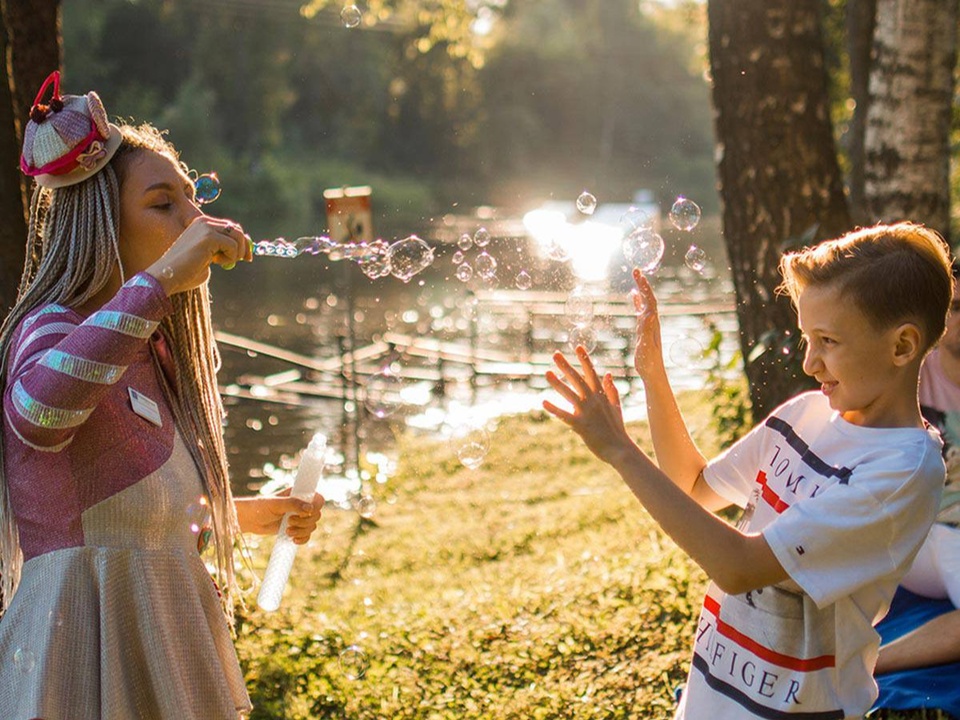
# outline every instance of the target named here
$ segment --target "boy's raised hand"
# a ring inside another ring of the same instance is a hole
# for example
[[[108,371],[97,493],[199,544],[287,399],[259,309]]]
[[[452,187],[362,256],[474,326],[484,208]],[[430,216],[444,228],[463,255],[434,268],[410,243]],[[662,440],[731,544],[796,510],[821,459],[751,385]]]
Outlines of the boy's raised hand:
[[[634,356],[635,367],[642,380],[652,377],[654,373],[663,370],[663,353],[657,301],[649,282],[639,269],[634,269],[633,276],[637,287],[632,294],[636,315],[636,342]]]
[[[623,451],[636,447],[626,431],[623,420],[619,394],[609,373],[601,380],[598,376],[587,351],[581,346],[577,346],[576,351],[583,374],[573,367],[561,352],[554,353],[554,361],[566,380],[566,382],[551,370],[545,374],[549,384],[572,405],[572,412],[560,408],[548,401],[543,402],[544,409],[558,418],[573,429],[584,441],[588,448],[600,459],[613,465]]]

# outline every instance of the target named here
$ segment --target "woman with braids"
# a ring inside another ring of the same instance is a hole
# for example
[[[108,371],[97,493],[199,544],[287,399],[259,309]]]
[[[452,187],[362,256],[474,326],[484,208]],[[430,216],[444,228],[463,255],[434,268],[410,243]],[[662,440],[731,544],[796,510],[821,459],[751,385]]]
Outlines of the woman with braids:
[[[31,203],[26,262],[16,303],[0,329],[0,388],[3,394],[2,457],[0,468],[0,718],[7,720],[126,720],[133,718],[239,718],[251,708],[228,628],[236,591],[233,550],[241,532],[275,533],[285,512],[294,512],[289,531],[297,542],[306,542],[319,520],[322,497],[309,504],[289,497],[232,498],[222,435],[223,410],[215,380],[219,359],[211,328],[207,282],[212,262],[227,267],[252,258],[249,240],[237,224],[204,215],[195,203],[194,188],[174,148],[153,128],[110,125],[97,94],[60,96],[57,72],[44,83],[25,129],[21,168],[36,181]],[[199,552],[208,540],[213,546],[219,587],[212,581]],[[196,508],[209,508],[210,527],[198,529]],[[39,104],[50,84],[54,95],[49,104]]]

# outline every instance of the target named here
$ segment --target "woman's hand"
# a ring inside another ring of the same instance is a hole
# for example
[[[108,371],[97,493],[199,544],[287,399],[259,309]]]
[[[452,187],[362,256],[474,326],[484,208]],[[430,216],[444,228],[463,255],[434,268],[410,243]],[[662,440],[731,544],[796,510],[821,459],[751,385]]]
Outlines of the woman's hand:
[[[664,371],[661,331],[658,312],[657,301],[649,282],[639,269],[635,269],[633,275],[637,287],[632,294],[636,315],[636,342],[634,354],[635,367],[642,380],[650,379],[655,373]]]
[[[623,420],[619,394],[609,373],[600,381],[586,350],[580,345],[576,350],[582,369],[582,374],[573,367],[561,352],[554,355],[554,361],[566,380],[561,380],[552,370],[545,374],[550,385],[573,406],[573,412],[567,412],[548,401],[544,401],[543,407],[574,430],[597,457],[616,467],[626,452],[636,451],[636,446],[628,435]]]
[[[252,243],[240,226],[230,221],[203,215],[196,218],[157,261],[145,270],[160,282],[168,296],[199,287],[209,280],[211,263],[217,263],[230,270],[238,261],[252,261]]]
[[[319,493],[315,494],[312,503],[301,499],[290,497],[288,489],[277,495],[234,498],[241,531],[264,535],[275,534],[279,529],[283,517],[287,512],[292,513],[287,523],[287,534],[297,544],[305,544],[316,529],[325,500]]]

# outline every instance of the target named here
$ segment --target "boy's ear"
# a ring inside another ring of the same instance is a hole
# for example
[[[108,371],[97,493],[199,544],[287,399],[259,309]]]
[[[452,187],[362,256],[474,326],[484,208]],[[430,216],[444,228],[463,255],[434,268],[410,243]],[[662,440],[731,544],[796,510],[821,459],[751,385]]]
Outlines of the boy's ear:
[[[893,360],[896,366],[904,366],[921,357],[922,353],[922,333],[915,323],[907,322],[897,327],[895,331],[895,344]]]

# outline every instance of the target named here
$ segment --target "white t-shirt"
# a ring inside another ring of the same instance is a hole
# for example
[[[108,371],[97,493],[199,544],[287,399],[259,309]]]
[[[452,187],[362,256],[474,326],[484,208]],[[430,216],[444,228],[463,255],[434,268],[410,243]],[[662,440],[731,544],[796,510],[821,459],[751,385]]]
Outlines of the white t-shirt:
[[[746,510],[740,522],[744,533],[762,533],[791,579],[737,596],[727,595],[711,582],[696,631],[693,664],[676,719],[713,720],[796,717],[812,720],[860,718],[871,706],[878,693],[872,674],[880,641],[872,625],[886,613],[898,581],[922,543],[934,519],[945,474],[937,432],[911,428],[880,429],[857,426],[844,421],[820,392],[808,392],[784,404],[760,425],[708,465],[703,474],[713,490]]]

